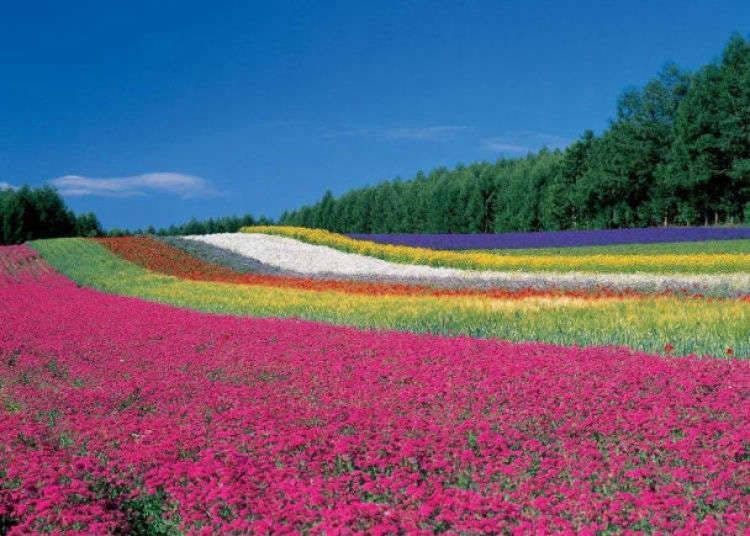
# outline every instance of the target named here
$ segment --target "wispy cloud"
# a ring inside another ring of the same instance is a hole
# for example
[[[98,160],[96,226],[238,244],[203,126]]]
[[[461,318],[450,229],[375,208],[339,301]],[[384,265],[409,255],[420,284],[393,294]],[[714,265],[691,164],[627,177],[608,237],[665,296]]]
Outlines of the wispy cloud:
[[[528,146],[509,143],[499,138],[490,138],[482,140],[482,145],[483,149],[494,152],[505,153],[511,153],[518,154],[531,152],[533,150]]]
[[[75,175],[69,175],[52,179],[48,182],[57,188],[63,196],[88,196],[125,197],[144,196],[150,193],[168,193],[185,199],[192,198],[209,197],[217,194],[208,181],[200,177],[172,172],[156,172],[139,175],[113,178],[94,178]]]
[[[426,141],[441,141],[449,139],[469,128],[465,126],[447,125],[435,125],[437,126],[385,128],[380,130],[379,134],[388,139],[397,140]]]
[[[355,128],[335,130],[327,133],[326,137],[358,136],[369,137],[387,141],[439,142],[452,139],[457,135],[465,131],[470,130],[470,127],[458,125],[431,125],[429,126],[405,127],[371,127]]]
[[[483,150],[505,154],[523,154],[538,151],[544,147],[551,149],[565,149],[572,141],[559,135],[545,133],[526,131],[520,131],[497,137],[487,138],[481,140],[481,146]]]
[[[0,182],[0,190],[9,190],[7,189],[13,190],[17,189],[17,187],[9,183],[5,182]]]

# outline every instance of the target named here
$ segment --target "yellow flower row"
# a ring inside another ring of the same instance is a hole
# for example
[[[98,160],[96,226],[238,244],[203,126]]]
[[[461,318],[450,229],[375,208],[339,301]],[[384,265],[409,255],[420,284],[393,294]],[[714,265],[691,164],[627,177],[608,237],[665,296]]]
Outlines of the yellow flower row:
[[[702,273],[721,273],[750,272],[750,254],[683,254],[637,255],[603,254],[581,255],[499,255],[487,252],[434,250],[426,248],[385,244],[351,238],[324,230],[285,226],[254,226],[241,228],[241,232],[272,234],[296,239],[309,243],[326,246],[348,252],[375,257],[394,262],[466,269],[508,271],[557,271],[561,272],[576,271],[599,272]]]

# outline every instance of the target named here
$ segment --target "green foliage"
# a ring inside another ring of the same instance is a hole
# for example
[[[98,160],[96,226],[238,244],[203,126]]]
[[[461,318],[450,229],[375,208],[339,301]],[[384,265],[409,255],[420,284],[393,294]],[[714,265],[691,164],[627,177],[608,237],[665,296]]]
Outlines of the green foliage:
[[[596,228],[607,228],[750,222],[750,43],[737,34],[731,38],[720,60],[691,75],[668,63],[655,78],[642,87],[626,90],[618,101],[616,117],[599,137],[589,131],[563,151],[546,150],[518,159],[460,165],[454,169],[438,168],[427,174],[420,172],[410,181],[388,181],[372,187],[357,189],[336,198],[328,191],[319,203],[282,214],[280,224],[322,228],[338,232],[367,233],[463,233]]]
[[[128,497],[132,493],[129,485],[123,482],[114,482],[101,478],[96,478],[90,483],[88,488],[93,500],[104,503],[108,509],[119,509],[125,515],[122,523],[114,529],[114,534],[150,536],[176,536],[182,534],[178,527],[182,519],[176,511],[176,504],[168,502],[168,497],[165,491],[159,487],[154,493],[148,493],[141,488],[137,495]]]
[[[675,137],[662,178],[674,192],[676,202],[670,208],[676,212],[682,223],[707,223],[748,221],[744,209],[750,198],[750,43],[736,34],[729,42],[719,63],[706,66],[693,77],[688,93],[678,110],[674,128]]]
[[[74,214],[68,210],[59,194],[53,188],[45,187],[34,189],[25,186],[16,190],[6,189],[0,191],[0,244],[13,244],[39,238],[51,238],[67,236],[75,235],[76,218]]]
[[[581,176],[577,194],[585,227],[606,228],[649,226],[670,223],[670,215],[666,211],[667,198],[671,193],[668,185],[657,184],[656,174],[659,167],[664,165],[666,157],[673,142],[673,129],[675,115],[688,90],[689,78],[673,65],[667,65],[655,79],[646,84],[642,90],[632,89],[625,92],[618,102],[617,118],[606,132],[592,144],[585,170]]]
[[[100,224],[93,212],[77,215],[67,208],[62,198],[53,188],[47,186],[35,189],[24,186],[16,190],[8,189],[0,190],[0,244],[16,244],[35,239],[74,236],[99,236],[104,234]]]
[[[125,229],[121,229],[116,227],[112,228],[107,232],[107,236],[112,237],[116,237],[129,236],[133,233]]]
[[[80,214],[76,216],[75,225],[75,232],[76,236],[91,237],[102,236],[104,232],[99,221],[94,213],[89,212],[89,213]]]
[[[18,524],[18,519],[11,514],[3,513],[5,514],[0,514],[0,535],[4,535],[8,533],[14,526]]]
[[[542,228],[550,230],[563,230],[576,228],[581,217],[578,207],[580,194],[576,189],[579,178],[583,177],[588,169],[591,150],[595,140],[593,131],[588,130],[583,133],[582,138],[571,145],[565,152],[557,172],[552,175],[541,198],[540,223]]]
[[[127,527],[124,533],[132,535],[147,536],[169,536],[181,534],[179,527],[179,516],[171,512],[173,508],[167,501],[167,494],[162,490],[158,490],[151,494],[142,493],[136,497],[126,501],[120,506],[126,517]]]

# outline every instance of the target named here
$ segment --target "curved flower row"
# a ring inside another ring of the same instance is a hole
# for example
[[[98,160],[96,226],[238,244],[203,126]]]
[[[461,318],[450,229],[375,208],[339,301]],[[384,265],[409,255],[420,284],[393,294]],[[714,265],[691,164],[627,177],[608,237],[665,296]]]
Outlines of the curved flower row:
[[[216,247],[206,243],[187,239],[181,236],[156,236],[155,239],[172,247],[179,249],[196,258],[212,264],[216,264],[230,268],[235,271],[241,273],[290,276],[295,277],[304,277],[303,274],[278,268],[261,262],[250,257],[240,255],[226,249]]]
[[[750,273],[750,254],[637,255],[573,255],[567,256],[499,255],[482,252],[462,252],[393,245],[353,239],[346,236],[319,229],[278,226],[243,227],[242,233],[258,233],[292,238],[310,243],[399,263],[477,270],[572,271],[617,272],[688,273]]]
[[[498,298],[516,298],[564,296],[591,299],[618,297],[636,299],[644,295],[588,286],[578,291],[566,291],[555,288],[548,289],[532,287],[506,290],[496,288],[482,289],[462,288],[456,289],[383,282],[375,280],[315,279],[303,276],[291,276],[243,273],[218,263],[205,261],[179,248],[149,237],[138,236],[134,237],[101,238],[93,239],[120,257],[153,271],[195,281],[207,281],[320,291],[334,291],[375,296],[385,295],[404,296],[434,296],[455,297],[476,296]],[[175,244],[196,243],[207,244],[202,241],[182,239]],[[247,257],[253,267],[259,265],[270,266]],[[289,272],[280,269],[281,274]]]
[[[207,244],[250,258],[272,267],[313,277],[332,278],[364,277],[374,281],[406,281],[425,284],[488,288],[531,288],[541,290],[558,289],[569,290],[608,289],[612,291],[661,292],[684,292],[692,294],[739,296],[750,294],[750,273],[689,275],[681,274],[624,273],[544,272],[506,272],[468,270],[391,262],[360,254],[340,251],[332,247],[312,244],[288,237],[254,233],[225,233],[219,234],[189,236],[184,239]]]
[[[699,534],[748,532],[747,490],[750,485],[750,432],[746,422],[750,407],[750,362],[662,358],[621,349],[562,347],[394,333],[370,333],[294,320],[265,320],[202,314],[77,287],[60,276],[46,271],[37,277],[3,278],[0,295],[0,521],[8,533],[251,533],[523,533],[636,531]],[[54,240],[57,245],[77,244],[104,252],[96,243]],[[84,256],[70,262],[86,265],[95,259]]]
[[[537,340],[561,344],[588,345],[623,345],[652,352],[662,352],[667,348],[675,355],[693,354],[723,356],[729,349],[738,357],[750,357],[750,302],[744,300],[685,298],[666,296],[651,296],[636,300],[616,297],[589,300],[568,296],[536,297],[504,299],[480,296],[466,296],[447,299],[437,296],[405,296],[383,295],[375,299],[367,295],[344,292],[319,291],[186,280],[149,271],[116,256],[99,244],[86,239],[58,239],[34,242],[33,246],[58,270],[83,285],[114,293],[138,297],[205,311],[271,317],[295,317],[359,327],[499,338],[517,341]]]

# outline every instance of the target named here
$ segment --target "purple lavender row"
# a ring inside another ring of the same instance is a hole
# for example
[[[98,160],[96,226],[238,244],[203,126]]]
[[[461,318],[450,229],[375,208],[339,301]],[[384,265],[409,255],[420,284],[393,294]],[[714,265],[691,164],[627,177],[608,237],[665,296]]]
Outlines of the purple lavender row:
[[[384,243],[436,249],[464,250],[477,249],[504,249],[563,247],[681,242],[691,242],[717,240],[750,239],[750,227],[725,228],[697,227],[663,227],[653,228],[600,230],[581,230],[534,232],[515,232],[495,234],[347,234],[352,238]]]

